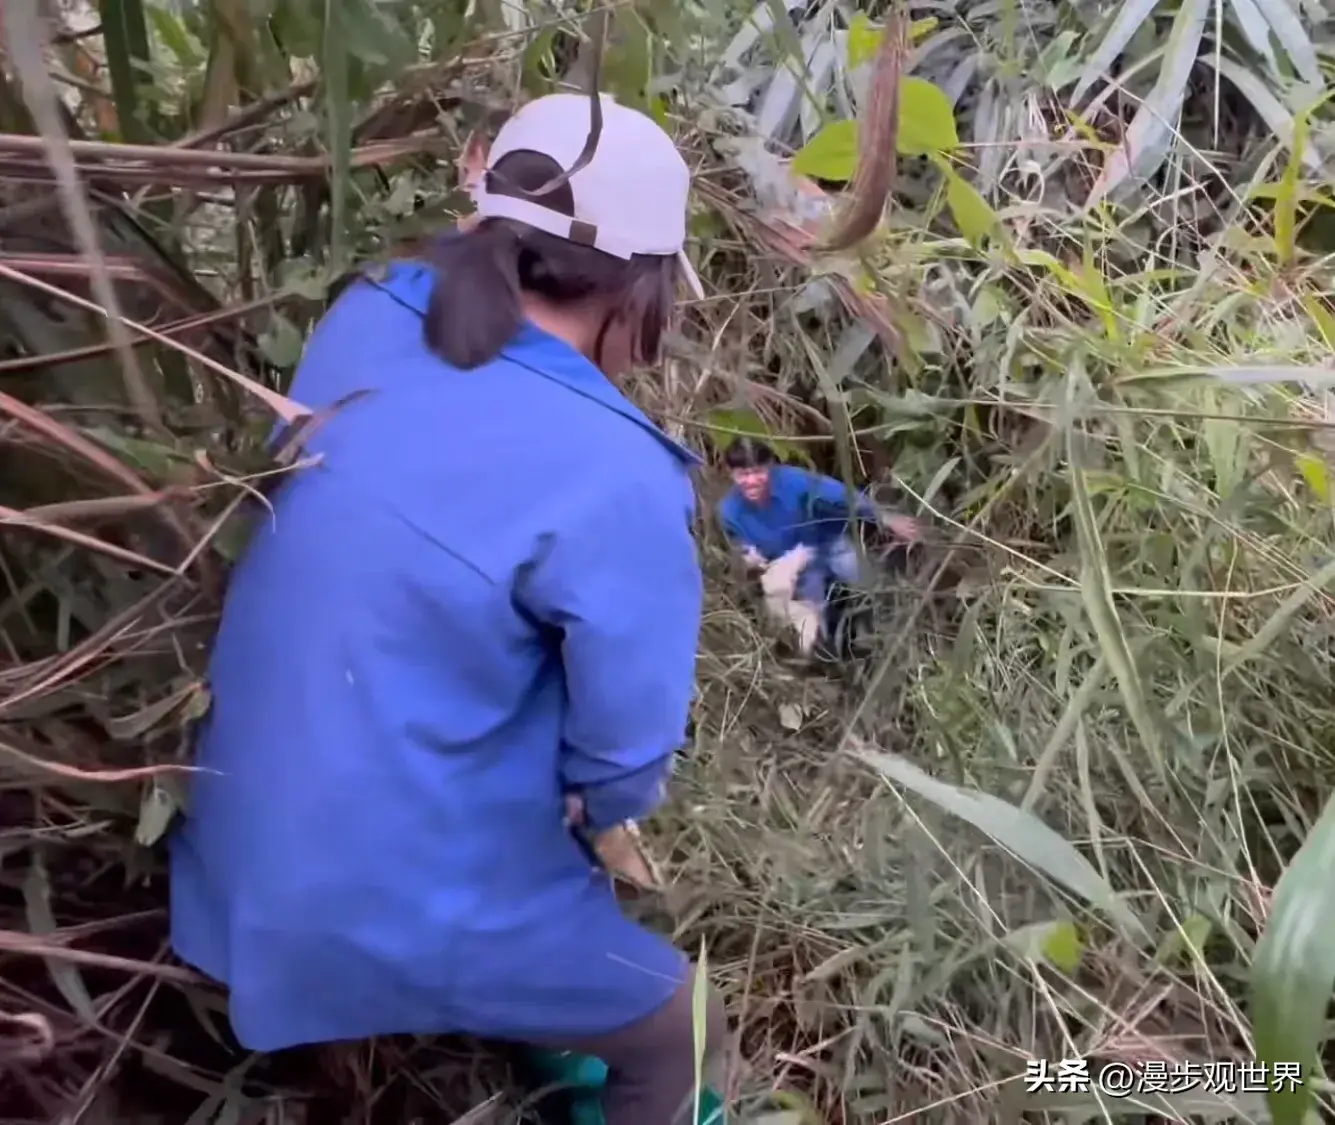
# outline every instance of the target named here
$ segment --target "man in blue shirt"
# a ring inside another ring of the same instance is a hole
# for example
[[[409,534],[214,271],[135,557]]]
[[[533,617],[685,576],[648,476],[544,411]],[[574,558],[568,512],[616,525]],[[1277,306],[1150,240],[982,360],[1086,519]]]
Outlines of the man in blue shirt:
[[[859,576],[859,554],[847,530],[850,518],[876,523],[907,542],[919,537],[919,523],[909,515],[881,510],[865,495],[855,494],[851,513],[847,487],[834,478],[779,463],[771,447],[752,437],[741,437],[731,444],[724,456],[734,484],[718,506],[724,532],[751,571],[761,572],[768,611],[781,623],[795,627],[803,652],[810,652],[821,632],[829,585],[833,581],[855,584]]]

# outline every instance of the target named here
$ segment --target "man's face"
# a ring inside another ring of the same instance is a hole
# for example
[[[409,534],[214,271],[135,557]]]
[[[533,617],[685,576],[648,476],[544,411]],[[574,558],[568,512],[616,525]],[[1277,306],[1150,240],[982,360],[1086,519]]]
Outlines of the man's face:
[[[736,486],[744,498],[750,503],[762,503],[768,498],[770,487],[770,466],[734,468],[731,475]]]

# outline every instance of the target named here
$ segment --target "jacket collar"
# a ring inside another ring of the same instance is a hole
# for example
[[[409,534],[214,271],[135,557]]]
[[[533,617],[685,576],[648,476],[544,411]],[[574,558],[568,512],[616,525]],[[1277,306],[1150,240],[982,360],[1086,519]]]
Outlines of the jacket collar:
[[[595,402],[621,415],[646,430],[688,467],[698,466],[703,461],[696,453],[669,437],[607,379],[589,360],[563,341],[527,322],[501,353],[504,358]],[[431,268],[419,263],[401,262],[375,273],[368,273],[365,280],[420,316],[425,316],[436,275]]]

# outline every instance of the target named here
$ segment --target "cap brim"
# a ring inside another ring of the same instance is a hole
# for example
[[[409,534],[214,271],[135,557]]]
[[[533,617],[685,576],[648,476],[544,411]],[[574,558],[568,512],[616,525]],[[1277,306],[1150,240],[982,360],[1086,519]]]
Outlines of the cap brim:
[[[684,249],[678,251],[676,256],[682,276],[688,288],[695,299],[700,300],[705,299],[705,293],[700,279]]]

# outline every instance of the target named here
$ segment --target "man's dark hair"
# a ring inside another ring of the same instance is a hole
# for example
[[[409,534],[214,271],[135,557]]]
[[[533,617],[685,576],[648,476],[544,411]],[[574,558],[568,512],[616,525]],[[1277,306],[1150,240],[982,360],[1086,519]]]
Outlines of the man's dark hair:
[[[777,458],[773,450],[762,441],[753,437],[743,436],[737,438],[730,444],[725,452],[724,459],[726,466],[730,469],[742,469],[763,467],[776,463]]]
[[[656,363],[675,300],[677,262],[673,256],[636,255],[628,260],[551,235],[510,219],[488,218],[473,229],[439,241],[424,256],[438,272],[425,322],[425,339],[432,351],[454,367],[472,369],[493,360],[524,325],[521,293],[533,293],[557,305],[602,297],[612,302],[595,342],[593,361],[600,362],[607,330],[618,316],[634,327],[632,346],[636,363]],[[542,153],[524,150],[507,153],[486,176],[486,191],[516,198],[540,188],[562,172],[557,162]],[[569,184],[563,184],[532,200],[563,215],[574,215],[574,196]]]

